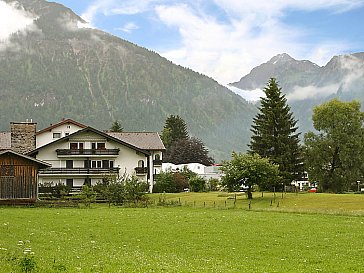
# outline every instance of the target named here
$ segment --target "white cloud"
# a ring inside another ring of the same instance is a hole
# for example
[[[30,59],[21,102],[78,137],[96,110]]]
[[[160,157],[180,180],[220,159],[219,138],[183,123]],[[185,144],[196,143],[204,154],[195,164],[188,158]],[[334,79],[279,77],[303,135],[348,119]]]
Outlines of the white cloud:
[[[35,16],[25,11],[19,6],[15,2],[8,4],[0,0],[0,50],[4,50],[5,48],[10,47],[17,46],[9,41],[10,35],[19,31],[25,33],[28,31],[39,31],[33,23],[36,18]]]
[[[286,97],[288,101],[293,102],[291,101],[296,101],[308,99],[313,98],[323,98],[336,93],[341,85],[338,83],[336,84],[328,85],[323,87],[311,86],[302,87],[298,86],[295,87],[293,92],[288,94]]]
[[[297,0],[293,1],[281,0],[270,1],[246,0],[214,0],[207,4],[202,0],[97,0],[86,10],[82,17],[92,24],[99,13],[105,16],[119,14],[128,16],[147,12],[153,14],[151,24],[162,24],[171,30],[176,29],[180,38],[179,42],[174,41],[174,45],[179,45],[172,48],[165,48],[164,44],[152,49],[176,63],[212,77],[222,83],[227,83],[236,81],[249,72],[251,68],[269,60],[272,56],[285,52],[298,59],[308,59],[320,65],[325,65],[332,56],[344,51],[351,46],[344,41],[322,39],[316,45],[305,41],[311,33],[303,27],[294,27],[283,23],[284,16],[292,10],[307,11],[323,10],[333,13],[341,13],[364,5],[364,1],[360,0]],[[121,29],[129,33],[136,28],[136,24],[125,24]],[[211,13],[211,3],[219,9],[219,13]]]
[[[344,91],[350,88],[351,85],[356,81],[363,78],[364,76],[364,67],[363,62],[354,56],[348,55],[347,56],[343,55],[345,56],[340,56],[339,61],[341,65],[341,67],[347,71],[347,73],[341,83]]]
[[[249,90],[243,90],[229,85],[225,85],[225,86],[236,94],[239,95],[249,102],[256,102],[260,100],[261,98],[265,97],[265,94],[263,90],[258,88],[259,89]]]
[[[115,28],[117,29],[127,33],[131,33],[132,31],[137,29],[139,28],[138,25],[133,22],[130,22],[128,23],[123,26],[119,28]]]

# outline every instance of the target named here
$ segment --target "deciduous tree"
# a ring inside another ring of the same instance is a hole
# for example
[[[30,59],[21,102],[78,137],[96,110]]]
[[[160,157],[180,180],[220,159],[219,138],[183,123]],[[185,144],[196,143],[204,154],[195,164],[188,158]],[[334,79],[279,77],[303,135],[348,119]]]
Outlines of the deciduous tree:
[[[202,141],[196,138],[193,137],[189,138],[185,138],[175,141],[167,150],[164,156],[164,161],[169,162],[174,164],[195,163],[200,163],[208,166],[214,163],[213,158],[208,155],[208,149],[204,145]]]
[[[355,101],[349,102],[343,102],[335,99],[314,108],[313,113],[313,126],[319,133],[308,132],[305,136],[305,146],[306,164],[310,179],[318,182],[321,190],[339,193],[348,189],[350,184],[360,180],[363,175],[363,156],[364,144],[363,129],[364,113],[360,111],[360,103]]]
[[[277,184],[280,179],[278,175],[279,171],[278,169],[278,165],[270,162],[268,158],[264,158],[256,154],[246,154],[232,152],[232,160],[224,162],[221,168],[224,174],[222,181],[222,185],[226,187],[230,191],[235,191],[239,190],[241,185],[243,184],[248,187],[247,193],[249,199],[252,199],[252,189],[253,185],[258,185],[262,187],[268,184]]]

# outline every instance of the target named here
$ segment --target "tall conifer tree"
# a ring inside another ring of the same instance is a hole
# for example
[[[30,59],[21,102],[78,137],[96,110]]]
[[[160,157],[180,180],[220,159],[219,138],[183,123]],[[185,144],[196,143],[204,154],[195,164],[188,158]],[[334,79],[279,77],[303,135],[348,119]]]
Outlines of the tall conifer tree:
[[[299,142],[299,135],[301,134],[296,132],[298,128],[296,126],[297,122],[294,118],[286,99],[279,86],[275,78],[271,78],[264,90],[266,97],[261,99],[261,105],[259,108],[259,112],[253,120],[251,132],[253,133],[249,147],[251,153],[256,153],[263,157],[267,157],[273,162],[279,165],[280,175],[283,179],[283,183],[288,184],[294,179],[296,179],[302,174],[303,166],[302,149]]]

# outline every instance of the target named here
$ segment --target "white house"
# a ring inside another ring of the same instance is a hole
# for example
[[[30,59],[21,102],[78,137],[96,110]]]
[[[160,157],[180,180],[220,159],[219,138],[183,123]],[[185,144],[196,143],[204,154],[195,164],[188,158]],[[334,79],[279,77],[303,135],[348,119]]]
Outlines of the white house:
[[[160,172],[162,164],[162,154],[165,149],[158,133],[154,132],[112,133],[110,132],[106,133],[68,119],[52,125],[36,133],[36,148],[27,154],[52,165],[50,169],[41,171],[39,175],[39,183],[64,184],[73,187],[80,187],[85,184],[94,185],[108,175],[113,174],[119,176],[130,176],[135,175],[141,180],[148,182],[151,192],[154,184],[154,174]]]

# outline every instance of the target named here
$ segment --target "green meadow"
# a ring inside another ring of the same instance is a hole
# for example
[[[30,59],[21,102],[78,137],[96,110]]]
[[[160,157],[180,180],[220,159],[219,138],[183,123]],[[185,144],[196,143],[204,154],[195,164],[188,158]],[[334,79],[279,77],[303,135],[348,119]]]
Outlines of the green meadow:
[[[144,208],[129,208],[109,206],[105,204],[92,204],[90,209],[82,206],[78,208],[16,207],[0,207],[0,272],[363,272],[364,264],[364,195],[351,194],[343,195],[319,194],[292,194],[270,193],[256,193],[252,201],[247,200],[243,194],[209,193],[180,193],[182,194],[151,195],[153,202]],[[164,206],[157,205],[162,199]]]

